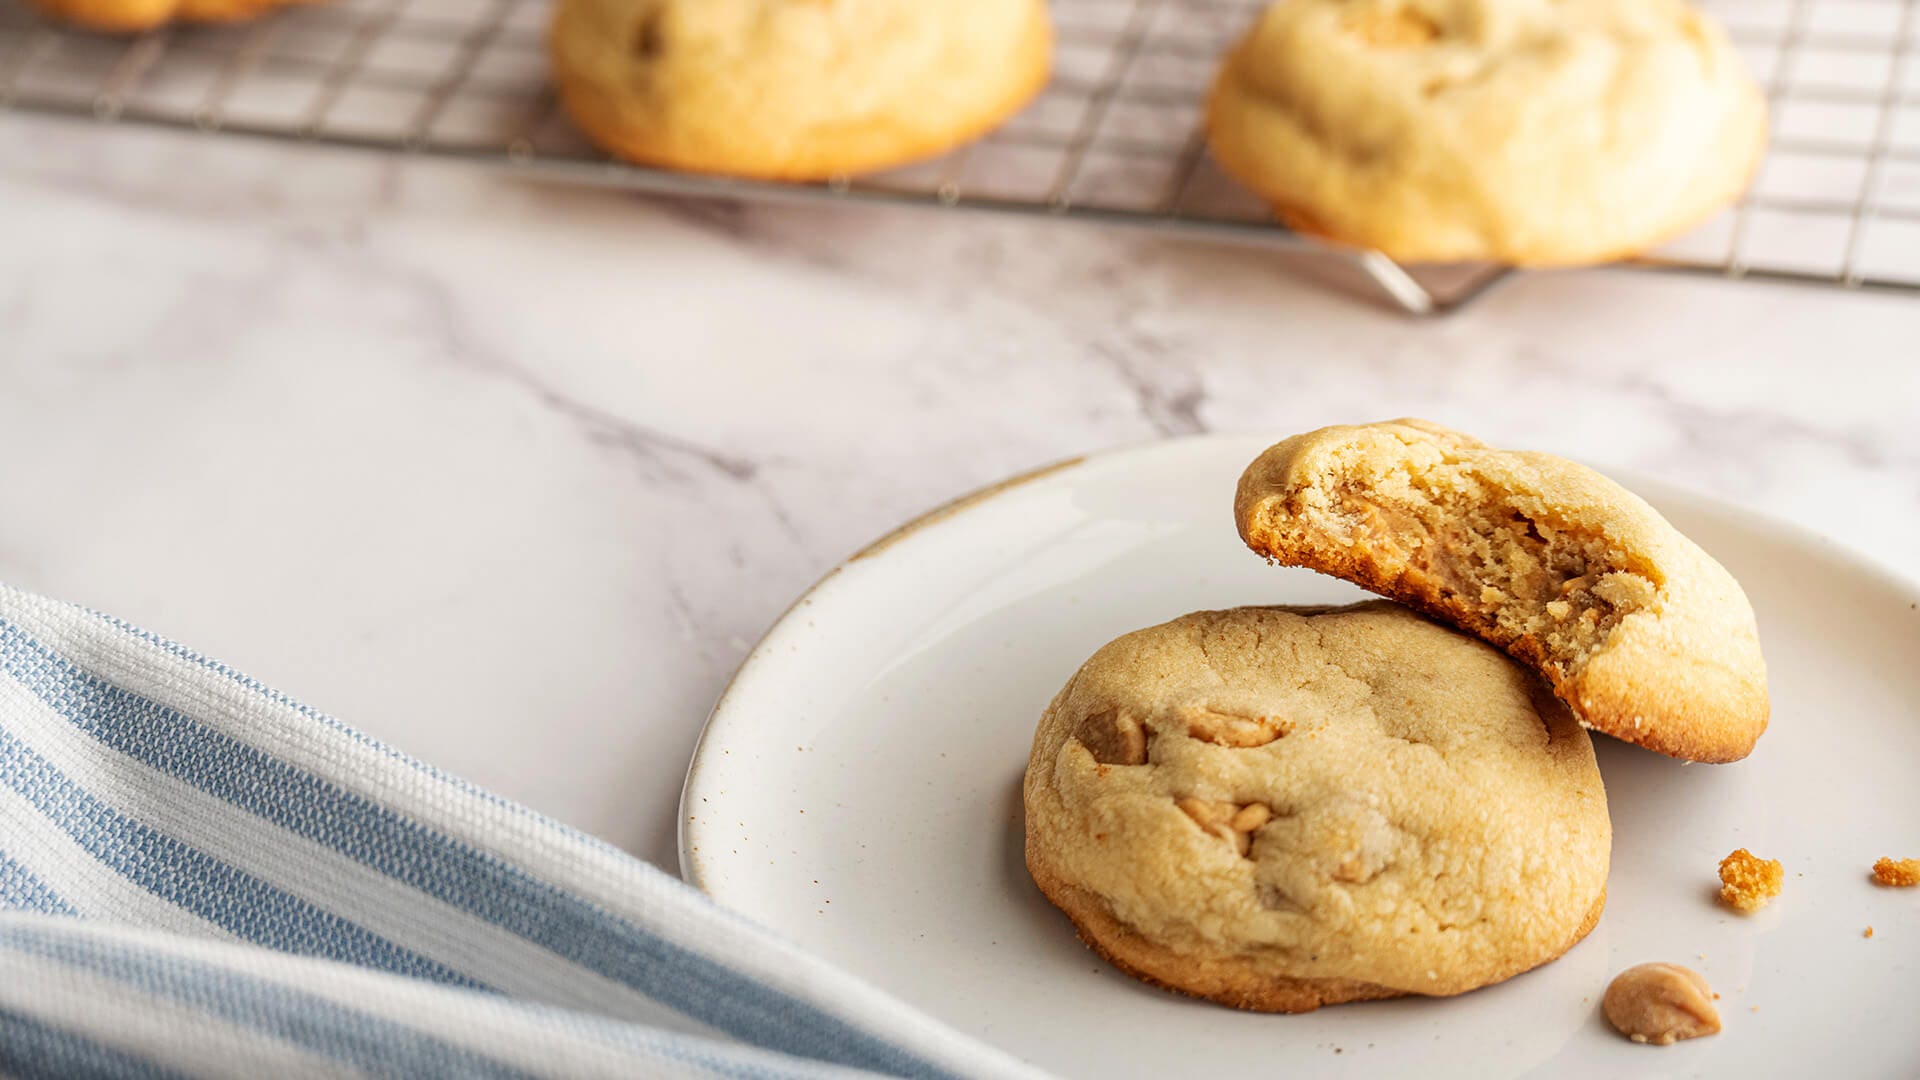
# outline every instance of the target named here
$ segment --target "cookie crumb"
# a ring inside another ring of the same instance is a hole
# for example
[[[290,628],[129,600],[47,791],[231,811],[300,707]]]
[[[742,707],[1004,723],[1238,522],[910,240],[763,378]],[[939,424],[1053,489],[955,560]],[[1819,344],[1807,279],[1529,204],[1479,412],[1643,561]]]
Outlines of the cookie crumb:
[[[1719,863],[1718,871],[1721,882],[1720,898],[1728,905],[1747,914],[1758,911],[1781,892],[1784,875],[1783,866],[1779,861],[1755,856],[1744,847],[1733,851]]]
[[[1874,928],[1869,925],[1863,930],[1863,938],[1870,939],[1874,936]]]
[[[1920,885],[1920,858],[1911,858],[1898,860],[1888,857],[1882,857],[1873,864],[1873,878],[1877,884],[1890,887],[1909,887]]]

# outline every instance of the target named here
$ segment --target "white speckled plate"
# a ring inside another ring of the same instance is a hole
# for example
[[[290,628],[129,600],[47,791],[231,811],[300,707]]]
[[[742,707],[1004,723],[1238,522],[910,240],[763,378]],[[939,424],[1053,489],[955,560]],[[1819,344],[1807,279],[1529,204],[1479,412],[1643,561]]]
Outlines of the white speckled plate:
[[[1692,1075],[1920,1076],[1920,891],[1874,887],[1867,869],[1878,855],[1920,855],[1920,593],[1813,535],[1642,478],[1623,478],[1737,574],[1757,607],[1772,679],[1773,725],[1746,763],[1691,767],[1596,736],[1616,829],[1609,904],[1594,934],[1556,963],[1462,997],[1336,1006],[1298,1017],[1239,1013],[1137,984],[1086,951],[1023,868],[1018,787],[1038,712],[1081,661],[1112,636],[1190,611],[1250,603],[1344,602],[1357,590],[1303,571],[1271,569],[1241,546],[1229,518],[1236,476],[1267,439],[1214,437],[1121,450],[1021,477],[926,516],[841,566],[802,599],[754,650],[711,716],[684,790],[681,853],[684,876],[718,898],[959,1027],[1065,1076],[1419,1075],[1426,1077]],[[1612,973],[1647,959],[1683,962],[1703,972],[1722,996],[1723,1034],[1668,1048],[1637,1047],[1610,1033],[1596,1003]],[[1716,861],[1736,845],[1785,861],[1785,893],[1757,917],[1733,915],[1714,902]]]

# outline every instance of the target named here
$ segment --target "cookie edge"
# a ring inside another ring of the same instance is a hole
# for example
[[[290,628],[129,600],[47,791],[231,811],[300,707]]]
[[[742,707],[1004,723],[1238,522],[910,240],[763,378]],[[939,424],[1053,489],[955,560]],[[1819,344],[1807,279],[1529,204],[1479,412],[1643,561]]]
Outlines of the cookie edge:
[[[1081,942],[1097,955],[1132,978],[1161,989],[1247,1011],[1301,1014],[1329,1005],[1412,996],[1447,997],[1494,985],[1558,959],[1590,934],[1603,914],[1607,896],[1605,886],[1568,939],[1554,953],[1519,965],[1493,978],[1434,993],[1404,990],[1359,980],[1278,976],[1255,972],[1243,959],[1228,956],[1201,962],[1155,943],[1117,918],[1095,892],[1066,882],[1049,866],[1027,827],[1024,859],[1029,873],[1042,895],[1069,920]],[[1225,966],[1225,971],[1207,972],[1210,966]]]

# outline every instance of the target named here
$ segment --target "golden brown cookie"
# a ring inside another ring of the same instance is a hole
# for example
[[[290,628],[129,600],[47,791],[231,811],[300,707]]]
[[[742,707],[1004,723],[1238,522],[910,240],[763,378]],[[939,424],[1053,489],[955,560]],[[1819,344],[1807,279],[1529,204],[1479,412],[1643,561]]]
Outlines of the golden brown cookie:
[[[1159,985],[1248,1010],[1298,1012],[1333,1003],[1411,994],[1452,995],[1502,980],[1559,956],[1591,930],[1603,905],[1612,829],[1587,733],[1539,681],[1493,649],[1390,603],[1375,602],[1341,609],[1246,608],[1194,614],[1122,637],[1096,652],[1045,710],[1036,735],[1024,784],[1027,865],[1041,890],[1072,919],[1086,943],[1132,975]]]
[[[1310,567],[1400,601],[1498,645],[1545,676],[1584,724],[1661,753],[1694,761],[1723,762],[1745,757],[1767,725],[1770,705],[1753,609],[1734,577],[1642,500],[1592,469],[1548,454],[1497,450],[1460,433],[1417,419],[1368,425],[1330,427],[1282,441],[1253,461],[1239,482],[1234,511],[1241,536],[1253,550],[1280,564]]]
[[[140,31],[175,21],[209,23],[235,22],[252,18],[270,10],[304,0],[28,0],[38,9],[51,17],[91,29],[114,32]]]
[[[1757,167],[1766,142],[1765,100],[1719,26],[1681,0],[1277,0],[1234,48],[1216,77],[1207,124],[1212,153],[1225,170],[1268,200],[1295,227],[1410,261],[1486,260],[1533,265],[1585,264],[1633,254],[1685,230],[1736,199]]]
[[[940,154],[989,131],[1027,102],[1046,81],[1050,65],[1052,28],[1043,0],[558,0],[550,34],[550,50],[561,99],[582,130],[605,149],[636,162],[685,170],[779,180],[815,180],[891,167]]]

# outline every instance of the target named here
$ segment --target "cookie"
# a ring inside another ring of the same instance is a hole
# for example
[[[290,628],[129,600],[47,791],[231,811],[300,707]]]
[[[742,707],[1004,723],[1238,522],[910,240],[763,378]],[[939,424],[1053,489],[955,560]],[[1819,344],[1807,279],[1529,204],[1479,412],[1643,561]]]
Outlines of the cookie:
[[[1234,511],[1241,536],[1254,551],[1280,564],[1310,567],[1404,603],[1497,645],[1541,673],[1585,725],[1670,756],[1709,763],[1746,757],[1768,724],[1769,710],[1765,668],[1752,606],[1731,574],[1645,502],[1594,470],[1549,454],[1496,450],[1460,433],[1416,419],[1368,425],[1331,427],[1282,441],[1253,461],[1239,481]]]
[[[1043,0],[558,0],[549,40],[559,97],[580,128],[604,149],[638,163],[692,171],[777,180],[816,180],[886,168],[942,154],[991,130],[1035,95],[1048,77],[1053,32]]]
[[[1538,680],[1489,647],[1386,602],[1336,609],[1256,607],[1193,614],[1119,638],[1093,655],[1044,711],[1024,781],[1027,865],[1036,883],[1092,948],[1136,978],[1251,1011],[1301,1012],[1332,1003],[1414,994],[1451,995],[1494,983],[1556,958],[1587,934],[1602,909],[1612,830],[1590,738]]]
[[[175,21],[207,23],[218,23],[242,21],[299,0],[28,0],[38,9],[50,17],[91,29],[114,32],[135,32]]]
[[[1765,99],[1717,24],[1679,0],[1281,0],[1268,8],[1222,64],[1211,95],[1207,125],[1210,147],[1224,170],[1266,198],[1293,227],[1409,261],[1485,260],[1526,265],[1580,265],[1632,255],[1685,230],[1738,198],[1756,169],[1766,143]]]

